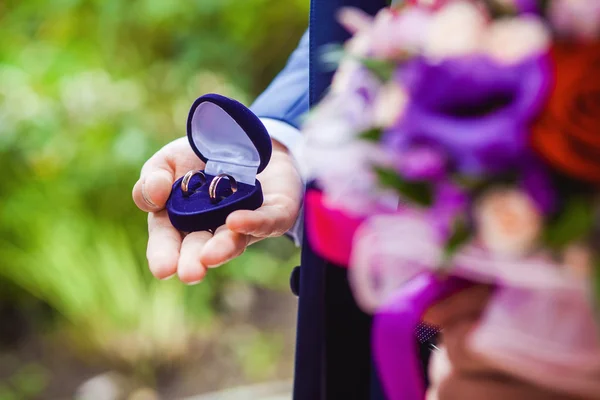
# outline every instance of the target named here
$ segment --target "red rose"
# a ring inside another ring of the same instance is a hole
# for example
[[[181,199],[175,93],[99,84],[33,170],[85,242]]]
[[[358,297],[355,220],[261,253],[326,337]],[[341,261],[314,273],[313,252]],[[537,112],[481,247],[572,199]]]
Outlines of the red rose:
[[[552,51],[555,70],[555,85],[547,106],[541,117],[534,125],[532,131],[532,143],[537,152],[554,168],[574,178],[596,184],[600,184],[600,43],[586,44],[555,45]]]

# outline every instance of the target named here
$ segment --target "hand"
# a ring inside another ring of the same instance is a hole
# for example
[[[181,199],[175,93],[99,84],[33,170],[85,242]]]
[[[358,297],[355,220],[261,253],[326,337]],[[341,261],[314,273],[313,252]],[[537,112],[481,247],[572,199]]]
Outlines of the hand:
[[[166,279],[177,274],[182,282],[190,284],[199,283],[205,276],[208,268],[217,267],[242,254],[247,246],[267,237],[281,236],[293,226],[298,216],[302,194],[302,181],[286,148],[273,140],[273,152],[269,165],[258,177],[262,185],[264,200],[262,207],[255,211],[239,210],[229,215],[225,225],[215,230],[214,235],[208,232],[194,232],[186,235],[173,227],[164,208],[174,181],[189,171],[195,169],[204,169],[204,164],[191,149],[186,138],[180,138],[165,146],[146,162],[142,169],[140,178],[133,188],[133,199],[140,209],[149,213],[148,221],[149,237],[147,251],[149,267],[154,276],[160,279]]]
[[[426,312],[423,319],[426,323],[437,326],[445,327],[454,323],[456,319],[464,318],[465,315],[471,316],[480,314],[486,306],[489,299],[494,290],[488,285],[479,284],[460,291],[437,303]]]

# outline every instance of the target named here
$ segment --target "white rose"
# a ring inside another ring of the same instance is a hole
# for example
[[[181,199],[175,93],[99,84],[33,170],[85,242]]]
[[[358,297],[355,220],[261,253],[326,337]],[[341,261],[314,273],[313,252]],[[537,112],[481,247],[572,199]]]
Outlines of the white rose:
[[[404,89],[398,84],[394,82],[390,82],[381,88],[378,94],[374,107],[374,122],[381,127],[390,127],[396,123],[403,113],[407,103],[408,96]]]
[[[478,51],[480,47],[480,41],[486,29],[486,21],[485,17],[478,7],[470,2],[466,1],[457,1],[449,4],[436,13],[431,20],[430,29],[425,40],[424,47],[424,52],[425,56],[435,61],[450,57],[460,56],[474,53]]]
[[[359,9],[351,7],[344,7],[337,13],[337,19],[344,28],[350,33],[354,34],[360,31],[364,31],[370,29],[373,23],[373,19],[370,15],[363,11]]]
[[[352,85],[356,76],[357,72],[362,68],[362,64],[355,60],[347,58],[343,60],[339,66],[334,76],[332,81],[331,88],[332,92],[337,93],[347,93],[351,91]]]
[[[346,42],[345,47],[347,52],[351,55],[358,58],[367,57],[371,48],[371,43],[372,39],[370,29],[365,31],[361,31],[355,34],[351,39]]]

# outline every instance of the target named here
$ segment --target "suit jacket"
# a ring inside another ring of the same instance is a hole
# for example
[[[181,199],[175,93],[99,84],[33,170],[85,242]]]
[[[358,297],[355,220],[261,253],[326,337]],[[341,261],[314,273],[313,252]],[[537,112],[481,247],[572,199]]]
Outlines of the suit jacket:
[[[316,255],[305,237],[302,252],[301,267],[295,269],[291,279],[292,289],[299,297],[294,396],[294,400],[335,400],[340,399],[375,400],[384,399],[371,358],[370,341],[371,317],[359,311],[349,288],[345,269],[327,262]],[[300,117],[313,105],[317,103],[331,82],[332,73],[319,68],[319,51],[324,45],[344,42],[349,35],[335,20],[336,11],[342,6],[357,6],[372,15],[386,5],[386,0],[313,0],[311,4],[310,27],[284,69],[250,108],[260,117],[280,120],[298,128]]]

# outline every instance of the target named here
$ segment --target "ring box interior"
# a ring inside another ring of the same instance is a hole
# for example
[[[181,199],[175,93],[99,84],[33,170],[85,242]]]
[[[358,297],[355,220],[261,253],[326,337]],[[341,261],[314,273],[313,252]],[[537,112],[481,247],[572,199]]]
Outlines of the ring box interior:
[[[237,210],[256,210],[263,204],[262,188],[256,176],[265,169],[269,162],[272,151],[271,139],[266,129],[258,117],[242,104],[232,99],[216,94],[208,94],[197,99],[192,106],[187,120],[187,136],[191,147],[195,153],[206,165],[203,171],[206,176],[206,183],[202,184],[202,178],[197,174],[192,177],[188,186],[188,194],[184,194],[181,187],[183,176],[174,183],[167,204],[167,209],[172,225],[180,231],[187,232],[213,230],[224,224],[228,215]],[[220,181],[217,190],[217,198],[225,197],[215,204],[209,196],[210,182],[218,175],[223,173],[230,175],[237,181],[238,190],[232,194],[229,180],[225,178]]]

